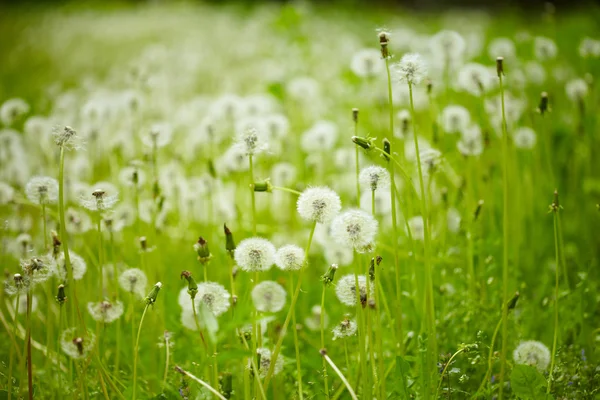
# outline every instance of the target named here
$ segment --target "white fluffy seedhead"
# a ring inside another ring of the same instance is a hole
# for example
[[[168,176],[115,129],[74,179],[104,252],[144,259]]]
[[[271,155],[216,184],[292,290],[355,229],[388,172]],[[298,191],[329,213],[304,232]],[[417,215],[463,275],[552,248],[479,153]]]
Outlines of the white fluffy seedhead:
[[[513,133],[513,141],[516,148],[522,149],[529,150],[534,148],[537,140],[535,131],[528,127],[523,127],[516,129]]]
[[[374,246],[374,242],[378,229],[378,221],[369,213],[359,209],[351,209],[339,215],[332,221],[331,228],[331,233],[333,237],[339,244],[354,248],[357,252],[362,253],[371,250]]]
[[[285,271],[290,271],[297,270],[301,269],[304,263],[305,259],[305,253],[303,249],[298,246],[289,244],[281,247],[277,250],[275,257],[275,264],[281,269]]]
[[[471,120],[470,113],[465,107],[457,105],[450,105],[445,107],[440,117],[440,123],[446,133],[461,133],[465,131],[470,124]]]
[[[395,64],[395,70],[397,78],[400,82],[404,82],[413,85],[421,83],[427,73],[427,68],[425,62],[419,54],[415,53],[408,53],[403,56],[399,63]]]
[[[42,176],[37,176],[31,178],[27,183],[25,190],[26,196],[30,202],[38,204],[48,204],[56,202],[58,198],[58,183],[54,178]]]
[[[257,348],[257,355],[259,356],[260,360],[258,368],[259,370],[259,376],[264,379],[266,376],[271,366],[272,358],[272,354],[270,350],[266,348]],[[279,355],[275,361],[275,365],[273,369],[273,376],[275,376],[282,372],[283,368],[284,362],[283,358]]]
[[[136,295],[142,298],[145,296],[147,284],[148,282],[146,274],[140,269],[136,268],[125,269],[121,274],[118,279],[119,283],[123,290]]]
[[[340,198],[336,192],[326,187],[311,187],[302,192],[297,201],[297,210],[302,218],[309,221],[315,221],[319,223],[327,223],[337,215],[341,209],[341,202]]]
[[[85,335],[79,335],[80,329],[76,327],[65,329],[61,335],[60,342],[62,351],[73,359],[85,359],[93,349],[95,344],[95,335],[90,330],[86,330]]]
[[[255,286],[251,292],[251,296],[255,307],[258,311],[275,313],[281,311],[285,305],[287,293],[281,285],[273,281],[263,281]]]
[[[207,282],[198,284],[198,291],[194,300],[198,303],[202,303],[216,316],[220,316],[228,310],[230,306],[230,293],[226,290],[224,286],[214,282]]]
[[[367,190],[374,191],[378,189],[387,189],[390,185],[390,177],[389,172],[385,168],[378,166],[369,166],[362,169],[359,174],[359,183]]]
[[[356,321],[346,318],[337,325],[335,327],[332,331],[333,335],[333,340],[347,338],[356,335],[358,327]]]
[[[551,355],[547,346],[538,341],[529,340],[531,341],[522,341],[513,352],[513,357],[516,364],[523,364],[533,366],[541,372],[545,371],[549,366]]]
[[[274,263],[276,250],[274,245],[269,240],[258,237],[254,237],[252,238],[244,239],[238,244],[234,252],[234,258],[239,267],[243,270],[248,272],[259,271],[268,271]]]
[[[357,301],[356,282],[356,276],[353,274],[347,274],[340,278],[336,284],[336,288],[335,290],[339,301],[343,304],[349,306],[355,306]],[[373,296],[373,285],[371,285],[369,294],[367,296],[367,279],[365,275],[358,275],[358,283],[360,300],[362,304],[366,304],[367,300]]]
[[[92,302],[88,303],[88,311],[94,320],[105,323],[110,323],[114,321],[120,317],[123,313],[124,309],[123,303],[120,301],[113,302],[105,301],[94,303]]]

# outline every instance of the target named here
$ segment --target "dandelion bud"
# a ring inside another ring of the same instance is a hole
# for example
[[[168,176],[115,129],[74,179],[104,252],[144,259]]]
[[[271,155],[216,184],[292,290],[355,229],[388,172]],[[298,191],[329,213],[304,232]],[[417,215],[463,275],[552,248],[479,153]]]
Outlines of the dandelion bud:
[[[538,108],[538,112],[542,115],[544,115],[549,109],[548,105],[549,101],[547,92],[542,92],[541,95],[540,102]]]
[[[510,310],[514,309],[515,308],[519,298],[520,294],[518,291],[517,291],[509,301],[507,305],[507,309]]]
[[[375,281],[375,258],[371,258],[370,265],[368,272],[371,283]]]
[[[236,245],[231,230],[224,223],[224,231],[226,238],[226,250],[233,258],[233,253],[236,249]]]
[[[237,295],[233,295],[232,298],[232,304],[235,306],[237,303],[238,297]]]
[[[386,138],[384,138],[383,141],[383,150],[385,154],[383,156],[387,162],[388,161],[389,161],[391,153],[391,142]]]
[[[211,260],[212,256],[208,247],[207,241],[202,237],[199,237],[198,241],[193,245],[194,249],[197,253],[198,257],[198,261],[203,264],[207,263]]]
[[[365,138],[357,136],[352,136],[352,141],[357,145],[358,145],[366,150],[369,150],[373,145],[373,138]]]
[[[155,303],[159,292],[162,286],[162,282],[159,282],[155,284],[150,293],[146,296],[145,300],[147,305],[151,305]]]
[[[226,372],[222,374],[219,376],[220,390],[224,397],[228,399],[232,397],[231,396],[233,391],[232,377],[232,373]]]
[[[198,286],[192,276],[191,272],[187,271],[182,271],[181,275],[180,276],[181,278],[185,278],[188,282],[188,293],[193,301],[196,296],[198,292]]]
[[[431,80],[427,80],[426,82],[427,94],[430,95],[431,95],[433,86],[433,84]]]
[[[142,252],[144,252],[148,251],[147,238],[144,236],[143,236],[139,238],[140,249],[141,247]]]
[[[59,305],[61,305],[61,306],[66,302],[67,298],[65,292],[65,286],[62,284],[61,283],[58,287],[58,292],[55,298]]]
[[[335,274],[338,268],[338,264],[332,264],[324,275],[322,275],[321,280],[324,284],[326,286],[332,283],[334,279]]]
[[[501,78],[502,75],[504,75],[504,71],[503,64],[504,58],[502,57],[497,57],[496,62],[496,68],[498,77]]]
[[[253,183],[254,191],[257,192],[272,192],[273,186],[270,181],[269,179],[265,179],[265,180]]]
[[[327,350],[324,348],[323,348],[319,350],[320,355],[323,356],[327,355]]]
[[[52,254],[54,259],[57,259],[60,253],[60,248],[62,243],[60,240],[56,231],[51,231],[52,241],[53,250]]]
[[[474,217],[473,219],[475,222],[478,218],[480,214],[482,208],[484,204],[484,200],[482,199],[480,199],[477,204],[477,205],[476,209],[474,213]]]
[[[352,111],[352,118],[354,123],[358,123],[359,109],[357,108],[353,108]]]

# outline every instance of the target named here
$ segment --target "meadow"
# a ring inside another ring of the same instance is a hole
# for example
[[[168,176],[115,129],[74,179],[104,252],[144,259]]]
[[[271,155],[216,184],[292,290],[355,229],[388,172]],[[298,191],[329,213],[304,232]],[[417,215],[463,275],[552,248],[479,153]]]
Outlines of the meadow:
[[[4,283],[0,296],[0,399],[600,399],[600,234],[600,116],[600,50],[599,7],[565,11],[548,6],[538,10],[417,12],[365,5],[352,8],[299,2],[280,5],[138,4],[100,3],[5,7],[0,16],[0,260]]]

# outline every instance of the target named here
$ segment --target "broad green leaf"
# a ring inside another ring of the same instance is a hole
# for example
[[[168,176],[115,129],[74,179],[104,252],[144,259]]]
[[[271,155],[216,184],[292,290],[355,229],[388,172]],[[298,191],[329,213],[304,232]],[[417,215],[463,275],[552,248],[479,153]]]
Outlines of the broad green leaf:
[[[546,380],[542,375],[535,367],[527,365],[516,365],[511,373],[510,380],[511,388],[515,395],[524,400],[546,400]]]
[[[409,395],[408,386],[409,388],[408,380],[410,372],[410,364],[401,356],[396,356],[395,377],[395,391],[400,399],[408,399]]]

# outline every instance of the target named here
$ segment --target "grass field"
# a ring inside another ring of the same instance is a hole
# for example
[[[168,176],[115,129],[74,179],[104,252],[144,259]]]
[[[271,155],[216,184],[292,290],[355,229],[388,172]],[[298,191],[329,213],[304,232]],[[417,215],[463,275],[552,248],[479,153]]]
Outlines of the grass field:
[[[413,12],[377,7],[320,6],[307,3],[253,6],[170,4],[76,4],[56,6],[9,6],[0,13],[0,261],[6,285],[0,296],[0,399],[40,398],[115,399],[413,399],[595,399],[600,397],[600,233],[600,89],[600,8],[566,10]]]

